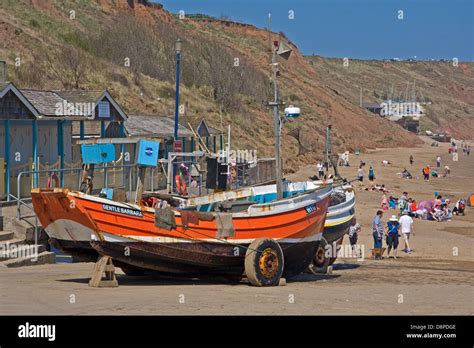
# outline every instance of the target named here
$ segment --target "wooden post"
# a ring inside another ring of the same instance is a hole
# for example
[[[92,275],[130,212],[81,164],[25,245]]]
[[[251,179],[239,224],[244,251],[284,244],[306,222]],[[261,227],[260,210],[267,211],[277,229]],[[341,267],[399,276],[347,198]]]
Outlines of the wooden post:
[[[38,146],[37,142],[38,128],[37,121],[36,119],[32,121],[32,137],[33,147],[32,151],[33,163],[33,171],[38,171]],[[38,187],[38,173],[34,173],[33,176],[33,187]]]
[[[186,152],[186,137],[182,137],[182,152]],[[186,161],[188,159],[185,157],[181,158],[184,160],[182,161]]]
[[[106,130],[105,125],[105,121],[101,120],[103,121],[99,121],[101,122],[100,137],[101,138],[105,138]]]
[[[144,188],[144,184],[146,169],[146,167],[139,167],[138,169],[137,182],[136,193],[135,200],[135,204],[140,205]]]
[[[57,123],[57,141],[58,153],[60,165],[60,169],[64,169],[64,143],[63,120],[58,120]],[[60,186],[64,188],[64,176],[62,171],[61,171],[59,177],[60,175]]]
[[[115,268],[112,262],[111,257],[107,256],[100,256],[97,262],[95,263],[92,276],[89,282],[89,287],[118,287],[118,283],[115,276]],[[105,278],[102,277],[105,272]]]
[[[1,199],[0,202],[0,231],[3,231],[4,227],[3,216],[3,209]]]
[[[190,152],[194,152],[195,148],[194,136],[193,138],[192,136],[190,141],[191,145]],[[194,162],[195,158],[193,155],[191,158],[192,162],[193,160]]]
[[[7,201],[11,200],[10,199],[10,120],[5,120],[4,123],[5,142],[4,146],[5,156],[5,192],[7,196]]]
[[[81,120],[80,123],[80,140],[84,140],[85,136],[85,133],[84,120]]]
[[[2,158],[0,158],[0,198],[4,199],[3,198],[4,193],[5,195],[5,160]]]

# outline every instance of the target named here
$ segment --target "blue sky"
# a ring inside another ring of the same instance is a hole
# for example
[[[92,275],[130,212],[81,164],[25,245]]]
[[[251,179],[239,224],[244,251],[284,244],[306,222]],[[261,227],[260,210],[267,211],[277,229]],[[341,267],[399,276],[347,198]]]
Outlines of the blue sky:
[[[218,17],[225,15],[237,20],[253,24],[259,27],[266,27],[268,22],[268,12],[272,13],[272,31],[283,31],[291,41],[295,43],[303,53],[309,55],[314,54],[330,57],[343,57],[369,59],[397,58],[409,58],[417,55],[417,59],[451,59],[455,57],[461,60],[474,60],[474,0],[156,0],[170,11],[176,13],[182,10],[186,13],[202,13]],[[294,11],[294,20],[288,19],[289,10]],[[403,11],[403,19],[398,19],[399,10]]]

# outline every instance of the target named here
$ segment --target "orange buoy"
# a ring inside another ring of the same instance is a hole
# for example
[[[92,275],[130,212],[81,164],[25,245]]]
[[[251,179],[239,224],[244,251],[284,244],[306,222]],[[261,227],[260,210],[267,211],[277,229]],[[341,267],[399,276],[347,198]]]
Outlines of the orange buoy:
[[[180,195],[187,195],[187,187],[185,181],[183,177],[179,175],[176,175],[175,178],[176,189],[177,189]]]

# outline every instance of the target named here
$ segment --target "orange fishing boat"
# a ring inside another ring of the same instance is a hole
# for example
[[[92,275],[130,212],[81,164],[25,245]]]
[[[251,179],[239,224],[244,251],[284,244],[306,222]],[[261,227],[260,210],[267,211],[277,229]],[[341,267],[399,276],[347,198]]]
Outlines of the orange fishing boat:
[[[53,245],[60,241],[63,250],[83,242],[77,238],[77,231],[83,231],[84,237],[92,235],[91,246],[101,254],[113,257],[115,265],[172,275],[193,276],[221,276],[238,279],[245,273],[253,285],[276,285],[281,277],[291,277],[304,271],[312,261],[321,239],[329,203],[332,186],[302,193],[293,197],[262,204],[252,204],[243,211],[231,213],[221,212],[204,213],[167,207],[148,208],[114,201],[64,189],[45,190],[39,189],[32,191],[33,203],[36,214],[50,236]]]

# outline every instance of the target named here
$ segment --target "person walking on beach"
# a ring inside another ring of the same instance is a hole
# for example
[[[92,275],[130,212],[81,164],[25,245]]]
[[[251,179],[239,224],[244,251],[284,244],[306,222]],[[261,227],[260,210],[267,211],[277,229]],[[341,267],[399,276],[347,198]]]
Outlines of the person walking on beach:
[[[466,149],[466,153],[469,157],[471,150],[471,145],[468,145]]]
[[[410,155],[409,161],[411,166],[412,165],[413,165],[414,160],[413,155]]]
[[[379,210],[378,210],[375,217],[373,218],[372,225],[372,229],[374,241],[374,249],[378,249],[382,248],[383,227],[382,223],[383,211]]]
[[[405,244],[405,248],[404,251],[409,254],[411,254],[412,250],[409,245],[409,241],[411,234],[415,235],[413,228],[413,219],[409,216],[407,211],[404,211],[402,216],[399,218],[400,229],[404,239]]]
[[[317,166],[318,176],[321,181],[324,177],[324,168],[323,164],[319,161],[318,160]]]
[[[375,178],[375,175],[374,170],[372,166],[370,166],[368,176],[369,181],[370,181],[372,184]]]
[[[442,167],[441,166],[441,157],[439,156],[438,155],[436,159],[437,167],[438,168]]]
[[[399,231],[400,225],[399,223],[396,215],[392,215],[388,222],[387,223],[387,236],[386,241],[388,249],[387,250],[387,257],[390,257],[390,253],[393,248],[393,250],[394,259],[397,259],[397,250],[399,242]]]
[[[363,166],[361,165],[360,165],[358,170],[357,173],[357,178],[359,182],[359,186],[362,186],[363,182],[364,174]]]
[[[430,166],[428,165],[426,165],[422,170],[423,175],[424,179],[424,181],[428,181],[429,183],[430,170]]]

